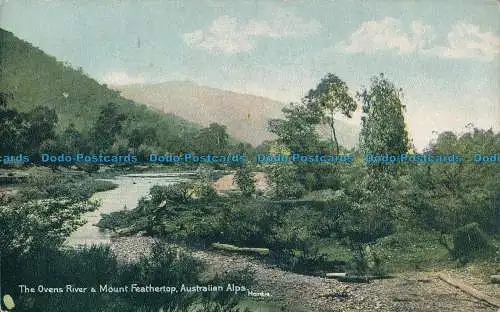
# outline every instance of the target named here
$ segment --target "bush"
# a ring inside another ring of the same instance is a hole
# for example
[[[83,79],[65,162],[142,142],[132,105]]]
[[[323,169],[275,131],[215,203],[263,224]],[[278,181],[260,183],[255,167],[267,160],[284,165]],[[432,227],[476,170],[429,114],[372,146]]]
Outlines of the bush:
[[[199,199],[203,199],[209,201],[215,200],[218,196],[217,192],[215,190],[210,184],[202,182],[198,182],[193,184],[194,191],[196,195]]]
[[[287,165],[278,164],[270,166],[270,171],[268,177],[273,190],[274,197],[278,199],[294,199],[301,198],[304,194],[306,190],[304,186],[299,182],[297,180],[297,167],[294,165]]]
[[[121,228],[125,228],[131,225],[131,221],[130,212],[128,211],[119,211],[115,212],[112,212],[108,214],[102,214],[100,219],[99,222],[95,225],[101,228],[109,229],[113,230]]]
[[[255,183],[253,179],[253,175],[251,169],[247,167],[242,167],[237,170],[235,176],[234,175],[234,180],[237,184],[243,195],[243,196],[248,197],[255,193]]]
[[[351,272],[357,275],[369,275],[373,276],[382,277],[387,276],[387,268],[384,266],[381,255],[377,252],[369,247],[369,245],[359,245],[354,248],[354,250],[352,259],[349,265]]]
[[[453,256],[462,262],[467,262],[479,258],[485,258],[494,254],[495,248],[484,232],[480,229],[479,224],[474,222],[461,227],[456,230],[453,237],[454,243]]]
[[[182,182],[180,183],[172,184],[165,187],[163,194],[165,198],[165,200],[167,200],[175,202],[186,202],[190,200],[192,191],[191,190],[191,184],[187,182]]]

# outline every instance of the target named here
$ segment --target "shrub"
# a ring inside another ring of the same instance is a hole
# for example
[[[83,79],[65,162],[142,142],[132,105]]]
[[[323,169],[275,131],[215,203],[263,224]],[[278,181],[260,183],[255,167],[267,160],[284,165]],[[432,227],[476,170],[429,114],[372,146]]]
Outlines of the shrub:
[[[299,182],[297,180],[297,167],[294,165],[286,165],[279,164],[270,166],[270,171],[268,177],[273,190],[274,196],[279,199],[292,199],[301,198],[304,194],[306,190],[304,186]]]
[[[251,169],[248,167],[240,167],[236,172],[235,177],[234,175],[234,180],[237,184],[243,195],[243,196],[248,197],[255,193],[255,182],[254,182]]]
[[[454,243],[453,256],[462,262],[467,262],[477,258],[482,258],[490,256],[494,253],[495,249],[494,245],[490,241],[484,232],[480,229],[479,224],[474,222],[461,227],[456,230],[453,237]]]

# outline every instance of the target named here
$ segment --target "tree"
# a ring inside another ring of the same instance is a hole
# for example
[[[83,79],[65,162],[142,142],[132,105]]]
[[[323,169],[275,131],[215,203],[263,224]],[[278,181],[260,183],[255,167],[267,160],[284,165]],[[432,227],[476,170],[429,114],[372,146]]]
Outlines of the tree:
[[[210,123],[209,127],[201,129],[199,133],[197,138],[198,146],[198,152],[206,154],[220,154],[225,153],[229,144],[229,136],[226,131],[226,126],[215,123]]]
[[[20,115],[16,109],[7,107],[8,101],[14,98],[11,93],[0,92],[0,153],[10,154],[22,151],[24,147],[23,144],[23,134],[26,129],[26,124],[21,114]]]
[[[9,100],[13,100],[14,98],[13,94],[10,92],[0,92],[0,108],[6,108]]]
[[[361,145],[362,149],[366,152],[378,154],[389,154],[396,155],[408,152],[409,144],[408,134],[406,130],[404,117],[403,113],[405,108],[400,99],[402,89],[398,89],[381,74],[372,78],[370,90],[366,89],[356,95],[363,101],[362,111],[366,115],[362,117],[362,128],[360,136]]]
[[[70,123],[60,136],[59,139],[59,145],[63,152],[70,153],[87,152],[89,148],[88,145],[87,138],[78,131],[73,123]]]
[[[442,132],[438,137],[427,149],[427,153],[443,154],[456,153],[464,157],[465,161],[457,164],[422,164],[414,165],[409,173],[410,181],[407,199],[407,204],[413,211],[417,225],[426,229],[430,229],[449,234],[459,227],[475,222],[479,224],[480,228],[490,234],[496,234],[500,232],[498,225],[500,221],[500,181],[498,177],[498,165],[493,162],[480,164],[470,163],[466,160],[473,159],[475,152],[484,155],[494,155],[500,146],[500,133],[495,133],[491,130],[474,129],[460,137],[451,132]]]
[[[124,114],[119,112],[119,108],[117,104],[110,102],[105,106],[101,109],[100,114],[92,130],[92,138],[96,151],[106,151],[112,146],[116,139],[117,134],[121,131],[123,122],[126,118]]]
[[[269,131],[277,135],[279,143],[283,144],[292,151],[301,152],[314,152],[319,141],[319,138],[316,132],[316,125],[320,122],[320,118],[317,112],[309,110],[307,106],[294,103],[290,103],[288,107],[283,108],[282,111],[285,115],[285,119],[276,119],[270,120],[268,125]]]
[[[351,240],[367,242],[391,234],[394,230],[397,222],[406,220],[409,209],[402,203],[401,188],[398,172],[398,168],[395,164],[381,163],[369,166],[365,176],[361,178],[359,199],[356,200],[356,213],[352,215],[348,223],[362,226],[363,231],[354,231]],[[370,88],[358,93],[358,97],[363,103],[362,129],[360,134],[361,148],[364,153],[399,155],[407,152],[409,145],[408,135],[405,126],[403,111],[404,107],[401,103],[399,90],[382,75],[372,78]]]
[[[322,79],[315,89],[311,89],[305,98],[309,109],[316,111],[320,114],[322,123],[326,124],[330,127],[332,144],[336,145],[336,153],[339,154],[339,145],[335,128],[335,115],[340,112],[346,117],[351,118],[353,113],[356,109],[357,105],[353,98],[349,94],[347,84],[334,74],[329,73]]]
[[[56,137],[56,132],[55,128],[58,121],[58,117],[54,109],[42,106],[38,106],[29,112],[25,114],[23,114],[23,118],[28,122],[28,127],[25,134],[26,147],[33,153],[39,152],[40,147],[44,141],[49,140],[54,140]]]
[[[137,127],[132,130],[129,136],[129,144],[131,148],[137,149],[140,145],[145,144],[154,145],[156,142],[157,132],[155,128],[146,126],[142,126],[144,127]]]

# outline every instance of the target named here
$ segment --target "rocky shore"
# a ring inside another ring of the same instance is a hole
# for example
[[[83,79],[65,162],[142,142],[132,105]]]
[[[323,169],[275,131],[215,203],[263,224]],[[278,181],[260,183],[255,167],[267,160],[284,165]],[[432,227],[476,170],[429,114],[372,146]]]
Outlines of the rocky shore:
[[[307,276],[284,271],[272,266],[263,263],[249,256],[224,254],[210,251],[184,251],[207,263],[211,272],[226,272],[248,268],[253,271],[257,283],[250,291],[257,293],[269,293],[272,297],[264,299],[279,302],[292,307],[300,307],[307,311],[410,311],[429,312],[434,311],[453,312],[457,311],[470,312],[497,312],[497,309],[485,303],[475,299],[438,279],[432,272],[414,272],[403,274],[391,279],[378,280],[365,284],[344,283],[319,277]],[[149,237],[123,237],[112,239],[111,248],[120,261],[136,261],[142,254],[147,255],[154,239]]]

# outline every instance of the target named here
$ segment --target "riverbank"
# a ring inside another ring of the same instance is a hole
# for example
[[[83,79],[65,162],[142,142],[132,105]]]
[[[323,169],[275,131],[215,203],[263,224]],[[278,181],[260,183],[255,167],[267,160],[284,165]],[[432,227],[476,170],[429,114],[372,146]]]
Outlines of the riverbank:
[[[72,233],[66,240],[66,244],[70,246],[75,246],[87,244],[110,244],[111,233],[96,226],[101,219],[102,214],[109,214],[120,211],[134,209],[141,198],[148,196],[151,188],[155,185],[168,185],[189,180],[189,178],[197,174],[193,172],[155,172],[153,173],[131,173],[104,180],[113,183],[117,186],[115,189],[95,194],[90,200],[101,203],[98,208],[85,214],[82,218],[85,224]]]
[[[496,312],[497,309],[466,294],[440,280],[437,276],[435,271],[401,273],[390,279],[376,280],[366,284],[345,283],[319,277],[307,276],[284,271],[260,262],[256,259],[249,256],[228,254],[204,250],[183,250],[208,264],[209,270],[212,274],[227,272],[248,268],[253,271],[257,283],[253,292],[269,293],[272,297],[265,297],[261,300],[291,307],[299,308],[295,311],[391,311],[414,311],[429,312],[433,311],[450,312],[462,311],[467,312]],[[113,238],[110,247],[120,261],[136,261],[142,254],[147,255],[154,238],[143,236]],[[484,285],[483,289],[491,295],[500,296],[500,289],[496,289],[474,278],[468,277],[458,270],[448,270],[447,272],[463,278],[478,287]]]

